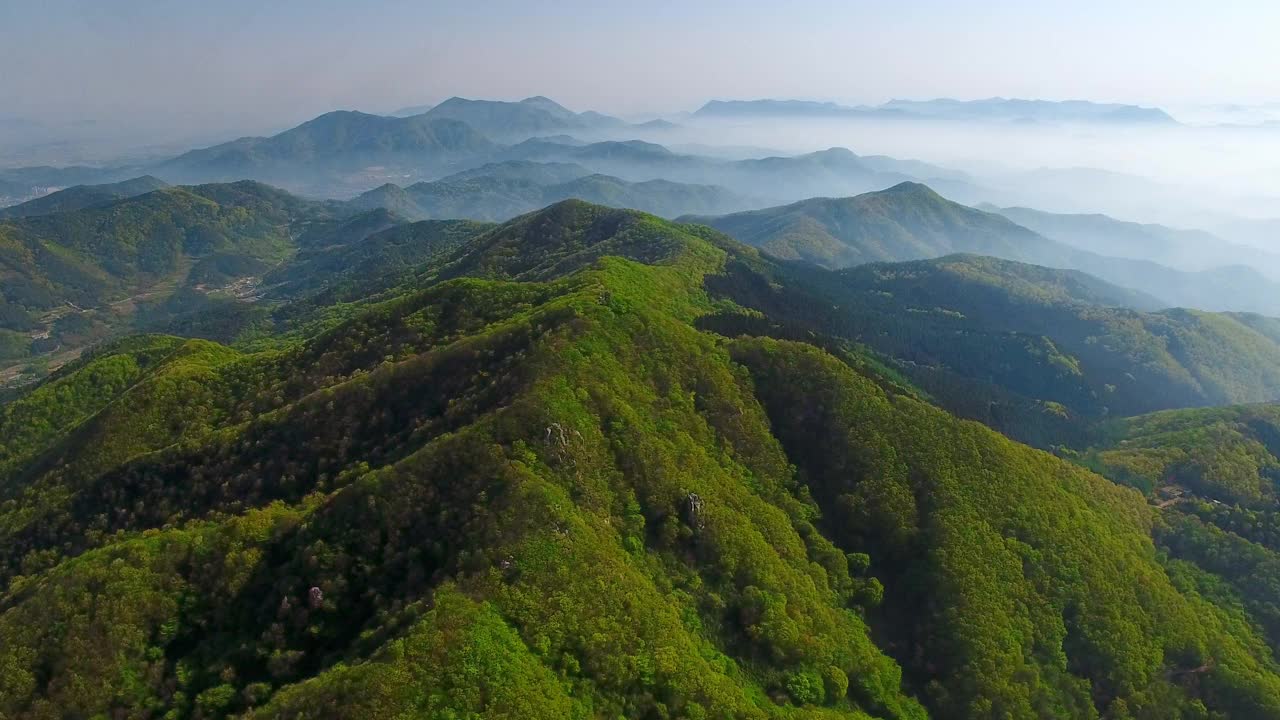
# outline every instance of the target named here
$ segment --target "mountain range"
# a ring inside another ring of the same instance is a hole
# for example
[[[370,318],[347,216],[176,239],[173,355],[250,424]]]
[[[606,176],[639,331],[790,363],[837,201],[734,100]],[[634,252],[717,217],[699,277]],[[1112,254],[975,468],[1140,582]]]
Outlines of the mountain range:
[[[309,224],[332,216],[331,206],[301,199],[265,185],[244,181],[235,184],[163,188],[131,197],[38,215],[0,220],[0,328],[8,358],[89,344],[128,329],[149,307],[175,295],[189,301],[202,300],[217,287],[258,275],[292,255],[298,247],[296,235]],[[102,196],[106,191],[68,191],[71,200]]]
[[[948,99],[937,99],[921,101],[903,100],[892,100],[879,107],[884,109],[902,111],[912,115],[950,120],[975,121],[1078,123],[1173,125],[1177,122],[1166,112],[1160,109],[1123,104],[1089,102],[1076,100],[1063,101],[1030,100],[997,98],[967,101]]]
[[[799,156],[734,161],[676,153],[661,145],[638,140],[581,141],[567,132],[624,130],[629,126],[593,113],[574,114],[541,97],[515,103],[453,99],[426,112],[406,117],[379,116],[350,111],[331,112],[271,137],[249,137],[190,152],[147,168],[155,176],[172,183],[227,182],[245,178],[276,184],[307,195],[325,197],[349,196],[401,178],[431,181],[490,164],[513,161],[553,162],[581,165],[596,173],[633,181],[662,180],[701,185],[719,185],[740,194],[783,201],[820,194],[837,195],[877,189],[905,179],[925,180],[965,199],[982,194],[963,173],[915,161],[879,156],[860,157],[841,147]],[[508,146],[493,138],[514,141]]]
[[[349,111],[334,111],[268,138],[250,137],[186,153],[156,166],[154,172],[170,182],[199,182],[232,181],[245,178],[286,183],[294,187],[327,189],[336,181],[329,176],[336,175],[340,179],[361,173],[368,167],[389,166],[396,168],[422,166],[440,172],[491,152],[498,146],[468,124],[456,120],[423,116],[396,118]]]
[[[885,156],[859,156],[842,147],[790,157],[778,156],[735,161],[673,152],[663,145],[637,140],[582,141],[565,132],[628,127],[594,114],[575,114],[541,97],[515,103],[453,99],[423,113],[401,118],[344,111],[328,113],[270,138],[246,138],[186,153],[148,169],[156,176],[171,183],[227,182],[246,178],[275,184],[310,196],[331,197],[350,196],[404,178],[431,182],[496,163],[523,161],[580,165],[595,173],[634,182],[661,180],[697,185],[717,185],[740,195],[763,199],[763,203],[788,201],[818,195],[845,195],[883,188],[904,180],[926,181],[947,193],[965,200],[984,197],[984,191],[963,173],[913,160],[900,160]],[[490,138],[519,140],[507,146]]]
[[[1194,499],[1169,507],[1069,460],[1110,446],[1089,428],[1056,458],[944,411],[902,369],[912,365],[834,332],[885,310],[885,321],[948,317],[936,344],[987,349],[992,380],[951,393],[1003,408],[998,390],[1024,359],[1041,363],[1024,376],[1108,378],[1121,372],[1092,358],[1120,350],[1111,338],[1068,351],[1015,326],[1075,315],[1082,321],[1143,298],[1080,274],[969,257],[831,270],[777,261],[708,228],[570,200],[498,225],[460,229],[456,244],[440,223],[375,229],[395,220],[384,211],[348,219],[311,215],[299,229],[311,251],[360,246],[406,227],[436,249],[389,287],[324,306],[310,296],[258,311],[293,319],[283,326],[251,321],[231,345],[164,335],[140,335],[102,346],[0,404],[0,714],[11,716],[169,714],[179,717],[722,717],[765,718],[1280,717],[1273,597],[1245,578],[1270,579],[1264,523],[1250,552],[1222,553],[1244,541]],[[1267,424],[1223,417],[1224,432],[1268,442]],[[220,207],[251,186],[203,189]],[[1153,433],[1118,428],[1111,437],[1152,443]],[[370,257],[414,245],[378,241]],[[1043,415],[1073,414],[1043,402]]]
[[[142,176],[113,183],[77,185],[61,190],[12,206],[0,208],[0,219],[20,218],[82,209],[109,203],[116,200],[132,197],[166,187],[168,184],[152,176]]]
[[[597,132],[622,128],[628,124],[618,119],[591,111],[576,113],[545,97],[537,96],[514,102],[475,100],[453,97],[433,107],[407,108],[392,114],[401,117],[418,116],[430,119],[449,119],[463,122],[489,137],[499,140],[521,140],[534,136],[570,132]]]
[[[832,720],[1280,720],[1280,263],[1268,248],[1266,219],[1211,233],[1123,221],[1119,204],[1167,206],[1187,190],[1089,167],[999,171],[993,155],[973,175],[928,163],[834,148],[790,156],[749,145],[748,123],[876,121],[934,133],[945,123],[1010,134],[1040,124],[1088,138],[1114,127],[1138,137],[1177,124],[1160,109],[1083,102],[898,100],[867,108],[794,100],[713,101],[694,114],[637,124],[534,97],[512,103],[456,98],[387,115],[334,111],[270,137],[246,137],[144,166],[0,169],[0,719],[577,718]]]
[[[739,160],[722,160],[703,156],[674,153],[662,145],[639,141],[571,144],[558,139],[533,139],[506,149],[501,156],[513,159],[573,163],[588,167],[596,172],[636,181],[656,179],[721,186],[742,194],[776,201],[819,196],[843,195],[881,189],[906,180],[924,178],[946,190],[974,197],[981,192],[963,174],[919,161],[901,160],[884,156],[860,156],[845,148],[835,148],[793,156],[779,156]]]
[[[696,185],[660,180],[630,182],[606,175],[595,174],[576,164],[509,161],[484,166],[429,183],[419,183],[403,188],[390,184],[371,190],[350,201],[351,206],[361,208],[385,207],[413,220],[433,218],[465,218],[481,220],[505,220],[565,199],[576,198],[607,206],[637,209],[666,217],[674,217],[691,213],[724,212],[751,207],[760,203],[716,186]]]
[[[1227,265],[1246,265],[1263,273],[1273,280],[1280,279],[1280,255],[1255,247],[1233,243],[1206,231],[1178,229],[1156,224],[1142,224],[1122,221],[1100,214],[1055,214],[1022,207],[1000,208],[990,205],[979,205],[979,209],[1000,214],[1047,237],[1099,254],[1141,260],[1154,260],[1178,269],[1196,271],[1207,270]]]
[[[846,106],[831,102],[768,99],[754,100],[709,101],[693,114],[694,118],[715,119],[743,119],[768,117],[826,119],[905,120],[930,120],[962,122],[1173,125],[1177,122],[1163,110],[1132,105],[1097,103],[1086,101],[1051,101],[997,98],[965,101],[951,99],[915,100],[893,100],[877,106]]]
[[[1064,242],[1050,239],[998,215],[951,202],[923,184],[906,182],[885,190],[848,198],[814,198],[789,205],[710,218],[684,218],[705,223],[781,258],[802,260],[835,269],[868,262],[924,259],[955,253],[974,253],[1058,268],[1081,270],[1118,285],[1138,290],[1170,306],[1280,314],[1280,285],[1248,266],[1228,266],[1193,272],[1176,270],[1151,261],[1107,256],[1075,246],[1081,236],[1063,231]],[[1086,247],[1105,247],[1088,233]],[[1126,254],[1141,255],[1145,252],[1131,247]],[[1152,253],[1154,257],[1167,257],[1169,252]],[[1119,223],[1103,223],[1111,228]]]
[[[54,191],[77,185],[106,183],[120,180],[139,174],[127,168],[102,168],[82,166],[54,167],[44,165],[0,169],[0,207],[12,205],[42,196]]]
[[[52,212],[0,222],[0,232],[13,250],[5,258],[6,285],[2,301],[6,356],[19,358],[54,347],[73,348],[131,327],[162,327],[197,316],[211,304],[232,315],[217,321],[235,327],[251,315],[235,296],[294,298],[295,294],[275,284],[317,291],[329,285],[324,276],[302,282],[315,262],[336,273],[345,261],[364,267],[367,249],[358,249],[369,236],[421,219],[505,220],[559,199],[584,198],[611,206],[638,206],[666,216],[729,209],[753,203],[724,189],[660,181],[630,182],[591,173],[582,165],[507,161],[469,170],[439,182],[377,188],[348,203],[307,201],[254,183],[168,188],[120,200],[91,202],[129,188],[140,191],[156,181],[67,191],[35,203]],[[788,206],[721,216],[686,215],[681,219],[705,222],[776,257],[836,269],[870,263],[934,258],[959,253],[978,254],[1056,268],[1082,270],[1126,290],[1128,300],[1090,303],[1148,311],[1175,306],[1280,316],[1273,283],[1243,266],[1185,273],[1145,261],[1102,256],[1038,234],[1003,217],[949,202],[925,186],[908,182],[887,190],[844,199],[812,199]],[[1243,392],[1188,390],[1182,405],[1269,398],[1266,382],[1249,380]],[[400,248],[396,268],[427,258]],[[16,207],[14,214],[36,213],[39,207]],[[388,248],[402,246],[405,240],[388,238]],[[222,339],[222,330],[199,333]],[[1168,341],[1145,337],[1141,343]]]
[[[1068,186],[1164,204],[1182,190],[1088,168],[966,172],[836,147],[793,156],[749,146],[661,145],[758,121],[869,119],[935,131],[943,121],[1012,133],[1030,123],[1091,137],[1105,124],[1139,136],[1175,122],[1159,109],[1072,102],[897,100],[873,108],[781,100],[713,102],[686,119],[636,124],[533,97],[515,103],[454,99],[388,116],[333,112],[273,136],[243,138],[144,167],[0,169],[0,246],[0,719],[295,720],[299,718],[885,720],[1280,720],[1280,265],[1266,247],[1267,220],[1246,223],[1259,246],[1232,245],[1222,234],[1035,209]]]

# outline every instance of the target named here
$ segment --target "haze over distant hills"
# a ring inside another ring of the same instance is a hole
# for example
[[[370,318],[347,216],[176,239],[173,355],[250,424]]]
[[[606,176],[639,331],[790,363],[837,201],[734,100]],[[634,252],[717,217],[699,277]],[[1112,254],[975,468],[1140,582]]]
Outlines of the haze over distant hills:
[[[1280,255],[1254,247],[1232,243],[1207,231],[1179,229],[1156,224],[1142,224],[1117,220],[1102,214],[1055,214],[1022,207],[1000,208],[990,205],[980,205],[979,209],[998,213],[1045,236],[1095,253],[1132,259],[1155,260],[1175,268],[1197,271],[1229,265],[1247,265],[1275,280],[1280,280]]]
[[[964,173],[918,161],[882,156],[859,156],[843,147],[799,155],[732,160],[673,152],[665,146],[636,139],[586,142],[567,132],[613,131],[627,133],[629,125],[595,113],[574,113],[540,96],[516,103],[451,99],[425,113],[404,117],[379,116],[350,111],[328,113],[279,134],[264,138],[246,138],[190,152],[148,168],[158,177],[173,183],[225,182],[248,177],[314,196],[349,196],[389,182],[433,180],[487,164],[514,160],[576,164],[596,173],[635,182],[659,180],[698,185],[717,185],[741,195],[763,198],[764,204],[820,195],[844,195],[880,189],[904,180],[923,180],[961,199],[982,198],[984,193]],[[504,145],[492,136],[519,141]]]
[[[470,126],[460,121],[419,116],[398,118],[335,110],[270,138],[244,138],[209,148],[191,151],[157,166],[154,170],[163,177],[177,182],[220,181],[249,178],[322,188],[331,182],[329,175],[347,176],[373,166],[423,165],[435,168],[453,167],[495,149],[494,143]]]
[[[1280,106],[1274,104],[1280,3],[790,2],[10,2],[0,11],[0,720],[1280,720]]]
[[[938,99],[921,101],[905,100],[892,100],[879,107],[884,109],[897,110],[918,116],[955,120],[1023,122],[1141,124],[1173,125],[1177,122],[1162,109],[1123,104],[1089,102],[1076,100],[1061,101],[991,98],[982,100],[963,101],[950,99]]]
[[[697,118],[733,118],[772,117],[839,119],[925,119],[974,122],[1121,124],[1144,124],[1173,125],[1177,122],[1163,110],[1132,105],[1096,103],[1087,101],[1055,101],[991,98],[982,100],[963,101],[950,99],[916,100],[893,100],[877,106],[845,106],[830,102],[767,99],[751,100],[710,101],[692,115]]]
[[[709,212],[728,212],[756,206],[761,202],[738,195],[722,187],[681,183],[664,180],[630,182],[606,175],[596,174],[579,165],[563,163],[537,163],[526,161],[505,161],[462,172],[438,181],[402,187],[388,184],[365,193],[349,202],[354,208],[386,207],[410,219],[447,218],[466,218],[482,220],[505,220],[565,199],[576,198],[607,206],[632,208],[666,217]]]
[[[22,203],[0,209],[0,219],[26,217],[81,209],[139,195],[165,187],[168,184],[152,176],[143,176],[114,183],[90,185],[77,185]]]
[[[79,185],[110,183],[138,175],[129,168],[103,168],[83,166],[52,167],[47,165],[0,169],[0,208],[41,197],[57,190]]]
[[[591,111],[579,113],[570,110],[546,97],[536,96],[516,102],[477,100],[453,97],[437,105],[402,109],[392,114],[399,117],[420,116],[432,119],[448,119],[462,121],[489,137],[498,140],[524,139],[531,136],[566,132],[601,131],[623,127],[627,124],[616,118]]]
[[[835,148],[793,156],[780,156],[728,161],[701,156],[674,153],[662,145],[640,141],[610,142],[576,145],[540,139],[519,144],[503,151],[503,157],[577,163],[599,172],[631,180],[667,179],[690,183],[722,186],[742,194],[779,201],[822,195],[849,195],[884,188],[904,180],[925,179],[942,188],[976,196],[982,192],[962,173],[921,162],[878,156],[862,157],[845,148]]]
[[[397,118],[347,111],[328,113],[270,138],[245,138],[184,154],[151,168],[159,177],[70,189],[0,212],[1,217],[41,216],[99,206],[172,183],[253,177],[317,196],[357,196],[344,211],[385,209],[400,220],[455,218],[502,221],[569,197],[663,215],[713,217],[710,222],[781,257],[838,267],[876,261],[917,259],[966,252],[1090,272],[1164,305],[1280,314],[1275,283],[1257,272],[1280,273],[1269,253],[1231,245],[1208,233],[1123,223],[1103,216],[1065,216],[1021,208],[1001,210],[1025,225],[995,223],[992,216],[967,210],[924,188],[924,183],[951,199],[969,203],[1013,197],[1028,191],[1058,193],[1063,186],[1087,186],[1102,194],[1125,195],[1145,181],[1141,178],[1091,169],[1040,170],[1000,177],[989,187],[967,173],[921,161],[855,153],[839,147],[808,153],[737,159],[674,151],[667,146],[636,139],[595,139],[600,135],[624,138],[641,128],[595,112],[576,113],[540,95],[516,103],[453,98],[419,113]],[[997,102],[893,102],[874,111],[892,114],[987,115],[1009,118],[1014,112],[1112,122],[1119,106],[1084,103]],[[128,168],[32,168],[0,173],[18,183],[67,182],[85,178],[119,179]],[[850,109],[828,103],[763,101],[708,105],[708,112],[841,114]],[[1149,184],[1150,201],[1168,204],[1167,187]],[[670,124],[648,124],[669,132]]]
[[[1000,216],[953,203],[920,183],[904,183],[887,190],[848,198],[815,198],[785,206],[745,212],[716,218],[683,218],[703,222],[781,258],[793,258],[836,269],[870,262],[926,259],[959,252],[980,254],[1052,267],[1081,270],[1121,286],[1138,290],[1171,306],[1218,310],[1251,311],[1280,316],[1280,286],[1249,267],[1240,266],[1218,267],[1197,272],[1178,271],[1149,260],[1110,257],[1050,239]]]
[[[574,112],[544,96],[512,102],[452,98],[433,107],[407,108],[399,119],[346,111],[329,113],[271,137],[241,138],[143,167],[91,168],[59,178],[35,168],[0,172],[0,204],[10,204],[75,184],[109,182],[150,174],[172,183],[219,182],[251,177],[315,197],[349,197],[386,183],[402,185],[434,180],[483,164],[512,159],[580,163],[594,172],[632,181],[660,179],[693,184],[717,185],[776,204],[816,196],[842,196],[880,189],[905,180],[925,182],[948,197],[966,203],[988,202],[1070,213],[1104,212],[1120,217],[1157,220],[1169,224],[1222,227],[1222,234],[1233,242],[1268,243],[1271,229],[1239,222],[1225,229],[1238,215],[1266,216],[1267,196],[1245,197],[1237,193],[1196,191],[1129,173],[1088,167],[1000,168],[1001,155],[990,154],[991,167],[959,162],[964,169],[867,153],[854,156],[861,167],[825,168],[834,158],[791,173],[774,158],[822,157],[819,152],[770,152],[763,147],[788,136],[786,118],[794,114],[835,117],[850,111],[885,115],[859,132],[818,132],[843,139],[850,147],[875,146],[883,128],[893,128],[905,118],[932,118],[928,124],[905,123],[927,135],[980,125],[960,117],[1056,117],[1070,123],[1084,118],[1105,135],[1109,126],[1159,129],[1167,124],[1113,120],[1141,117],[1145,109],[1130,105],[995,99],[980,101],[896,101],[868,109],[805,101],[712,101],[705,112],[758,113],[762,124],[744,115],[741,127],[776,125],[781,135],[743,136],[729,147],[716,125],[701,124],[695,112],[685,126],[655,121],[633,124],[595,112]],[[1006,119],[995,134],[1023,137],[1040,131],[1012,129],[1025,124]],[[573,158],[563,145],[594,145],[595,158]],[[718,161],[760,159],[762,168],[713,167]],[[986,135],[961,134],[951,146],[992,142]],[[1174,125],[1171,134],[1199,132]],[[839,122],[814,127],[838,128]]]
[[[1272,218],[1239,218],[1220,220],[1215,227],[1217,231],[1240,242],[1275,253],[1280,253],[1280,217]]]

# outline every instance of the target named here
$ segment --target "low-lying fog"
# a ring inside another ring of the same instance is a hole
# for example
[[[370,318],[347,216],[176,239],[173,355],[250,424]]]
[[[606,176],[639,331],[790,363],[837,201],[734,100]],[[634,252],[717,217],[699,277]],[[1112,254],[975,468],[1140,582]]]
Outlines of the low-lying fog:
[[[936,119],[867,120],[757,117],[723,120],[687,115],[672,118],[675,129],[653,130],[632,126],[581,140],[640,139],[660,143],[678,152],[723,159],[741,159],[845,147],[860,155],[882,155],[934,164],[941,169],[919,168],[911,173],[914,179],[947,178],[937,189],[958,202],[1029,207],[1059,213],[1104,213],[1120,219],[1215,231],[1232,240],[1280,250],[1280,106],[1221,106],[1177,109],[1174,113],[1181,124],[1097,124],[1071,126],[1013,122],[984,124]],[[245,118],[237,118],[222,131],[172,129],[169,133],[153,131],[145,148],[137,132],[98,127],[36,128],[14,122],[0,122],[0,167],[45,164],[133,165],[138,166],[247,133]],[[758,197],[791,196],[762,190],[754,193]],[[279,126],[252,134],[271,134],[288,126]]]
[[[1280,217],[1280,127],[1109,126],[1048,126],[1032,124],[983,125],[926,121],[883,122],[810,120],[714,121],[685,118],[679,128],[653,140],[694,150],[705,144],[771,148],[789,155],[843,145],[861,155],[882,155],[928,162],[969,174],[981,199],[1001,205],[1019,204],[1055,212],[1101,212],[1129,220],[1212,227],[1239,217],[1252,219]]]

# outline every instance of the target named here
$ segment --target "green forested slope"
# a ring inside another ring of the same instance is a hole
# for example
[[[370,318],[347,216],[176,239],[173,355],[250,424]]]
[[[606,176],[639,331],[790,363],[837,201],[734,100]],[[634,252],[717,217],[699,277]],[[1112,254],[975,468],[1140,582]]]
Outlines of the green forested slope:
[[[828,338],[829,342],[862,345],[878,352],[944,407],[1038,445],[1078,444],[1080,426],[1106,416],[1126,416],[1159,409],[1262,401],[1280,397],[1280,347],[1257,317],[1182,310],[1140,312],[1115,305],[1144,305],[1142,296],[1079,273],[1042,268],[997,259],[963,255],[903,263],[871,264],[833,273],[798,265],[781,265],[747,259],[729,264],[727,274],[710,282],[716,293],[763,312],[765,319],[731,311],[708,319],[707,324],[725,331],[795,337],[796,328]]]
[[[272,296],[288,298],[304,296],[318,290],[345,284],[357,286],[347,294],[361,293],[360,297],[393,285],[404,273],[422,265],[431,259],[457,249],[461,244],[491,227],[488,223],[460,220],[445,220],[392,224],[384,229],[346,241],[322,247],[304,249],[288,263],[267,274],[263,281]]]
[[[1093,448],[1072,457],[1120,482],[1141,488],[1163,509],[1154,534],[1160,546],[1200,588],[1200,592],[1226,607],[1236,607],[1274,647],[1280,638],[1280,504],[1277,482],[1280,477],[1280,408],[1274,405],[1252,405],[1221,408],[1167,411],[1113,422],[1099,429]]]
[[[1173,484],[1184,485],[1201,495],[1224,502],[1261,507],[1273,506],[1277,501],[1275,482],[1280,476],[1280,405],[1264,404],[1228,407],[1168,411],[1115,421],[1099,429],[1098,448],[1088,457],[1103,470],[1147,489]]]
[[[487,166],[437,181],[417,183],[403,188],[396,185],[385,185],[362,194],[349,202],[353,208],[385,207],[412,219],[459,218],[493,221],[502,221],[565,199],[575,198],[612,207],[637,209],[667,217],[686,215],[729,212],[752,206],[753,200],[714,185],[681,183],[658,179],[632,183],[609,175],[585,173],[579,177],[574,170],[563,171],[559,168],[578,166],[549,163],[551,169],[541,173],[525,167],[540,164],[511,162]]]
[[[20,204],[0,209],[0,218],[11,219],[77,210],[109,203],[116,200],[138,196],[167,186],[164,182],[152,176],[142,176],[118,182],[94,185],[78,185],[54,192]]]
[[[420,116],[397,118],[352,111],[334,111],[322,115],[271,137],[248,137],[189,152],[155,166],[154,171],[162,178],[185,182],[223,181],[246,177],[302,185],[338,170],[352,171],[379,165],[404,166],[443,165],[464,158],[480,156],[495,149],[493,143],[470,126],[457,120]]]
[[[781,343],[766,341],[738,352],[766,391],[764,401],[780,437],[842,547],[870,553],[872,570],[885,582],[884,626],[893,644],[913,648],[926,692],[943,717],[1087,717],[1091,701],[1112,717],[1161,717],[1183,704],[1185,690],[1175,679],[1207,665],[1213,669],[1198,688],[1231,717],[1269,716],[1279,710],[1269,656],[1246,631],[1226,643],[1222,634],[1243,631],[1238,619],[1191,593],[1180,593],[1144,534],[1153,519],[1138,497],[1099,478],[1007,440],[978,425],[959,422],[912,399],[886,397],[846,367],[812,349],[798,352]]]
[[[0,324],[9,329],[25,330],[35,326],[41,314],[70,303],[76,308],[96,306],[160,286],[184,281],[196,260],[217,258],[272,262],[282,260],[293,248],[290,223],[308,213],[323,213],[323,207],[256,183],[246,183],[163,189],[103,205],[0,222]]]
[[[1280,717],[1280,680],[1270,647],[1237,606],[1203,590],[1160,556],[1150,536],[1157,517],[1138,493],[921,402],[845,347],[839,360],[811,343],[727,336],[700,329],[700,318],[735,309],[709,280],[756,256],[718,233],[569,201],[482,233],[376,301],[247,353],[200,341],[153,338],[106,349],[4,406],[4,426],[36,428],[0,434],[0,714],[15,717],[686,717],[1079,718]]]
[[[906,182],[885,190],[844,198],[813,198],[784,206],[703,219],[717,229],[780,258],[801,260],[825,267],[840,268],[871,262],[912,260],[958,253],[975,253],[1006,258],[1021,258],[1049,243],[1044,238],[1004,218],[949,202],[922,184]]]
[[[956,253],[971,253],[1050,267],[1083,271],[1115,285],[1136,290],[1149,299],[1158,299],[1161,306],[1280,315],[1280,284],[1237,261],[1224,260],[1193,273],[1159,264],[1165,259],[1157,253],[1135,259],[1118,252],[1119,257],[1051,239],[1000,215],[957,204],[919,183],[905,182],[883,190],[850,197],[812,198],[788,205],[710,218],[694,218],[777,257],[837,269],[868,263],[929,259]]]

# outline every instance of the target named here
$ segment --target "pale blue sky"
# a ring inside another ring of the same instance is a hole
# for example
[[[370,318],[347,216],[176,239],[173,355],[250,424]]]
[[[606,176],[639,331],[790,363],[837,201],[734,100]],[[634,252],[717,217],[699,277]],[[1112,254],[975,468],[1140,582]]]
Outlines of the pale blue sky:
[[[889,98],[1020,96],[1174,104],[1206,102],[1272,102],[1280,100],[1280,58],[1275,43],[1280,7],[1275,0],[1188,2],[1184,0],[1077,0],[1073,2],[916,0],[639,2],[600,0],[513,1],[303,0],[0,0],[0,112],[37,118],[79,116],[111,123],[150,114],[215,126],[287,124],[339,106],[379,111],[440,100],[452,94],[505,99],[544,93],[572,107],[624,113],[694,109],[708,98],[797,97],[876,103]]]

